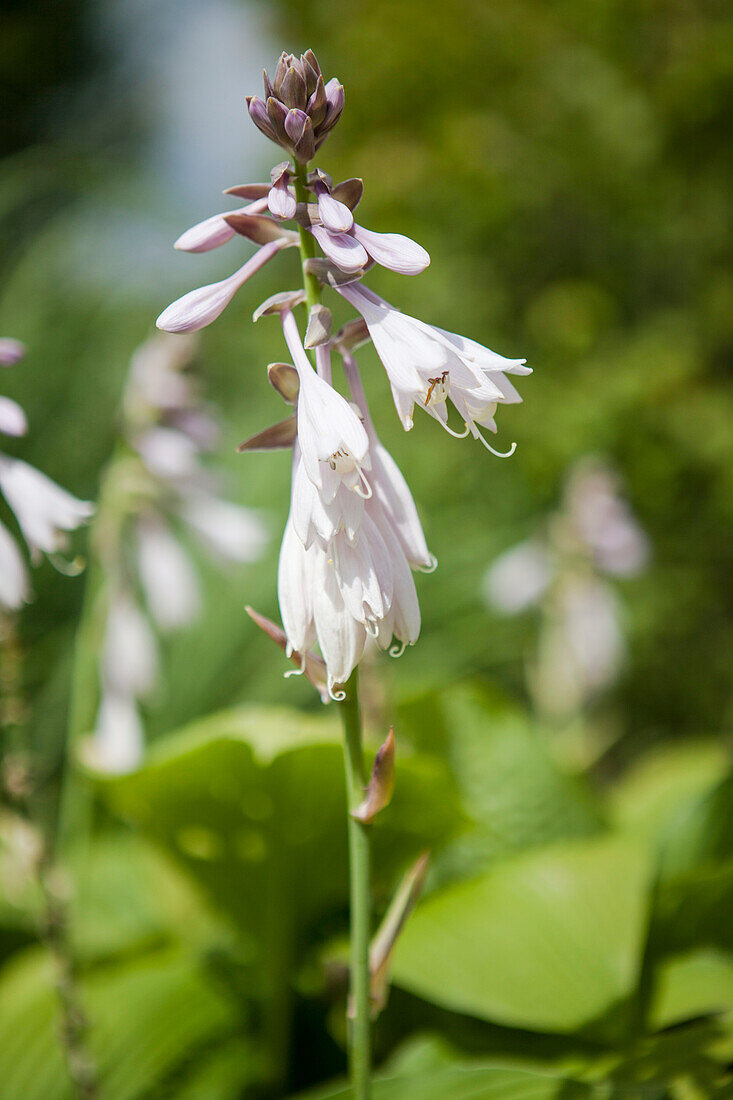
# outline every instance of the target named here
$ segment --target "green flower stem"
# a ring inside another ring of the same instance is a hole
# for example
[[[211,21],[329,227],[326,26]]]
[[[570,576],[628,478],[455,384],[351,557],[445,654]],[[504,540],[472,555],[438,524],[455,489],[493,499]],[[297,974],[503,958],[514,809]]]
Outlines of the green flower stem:
[[[346,697],[340,704],[344,733],[345,761],[347,786],[351,916],[350,983],[351,1004],[350,1055],[350,1070],[354,1100],[369,1100],[371,1093],[370,1073],[371,1055],[370,1021],[371,1011],[369,954],[370,940],[370,844],[369,828],[352,815],[363,799],[366,778],[364,772],[361,714],[358,695],[358,671],[355,670],[345,687]]]
[[[369,958],[371,897],[370,892],[370,847],[369,828],[354,818],[353,813],[362,801],[366,779],[364,772],[361,714],[358,695],[358,673],[356,669],[345,686],[346,698],[339,704],[344,730],[344,752],[347,792],[350,892],[350,915],[351,929],[349,1061],[354,1100],[371,1100],[371,1011]],[[306,270],[306,261],[316,255],[315,241],[305,228],[299,226],[300,250],[307,309],[321,302],[321,288],[317,278]],[[294,174],[295,195],[298,203],[308,203],[310,194],[306,187],[307,167],[296,163]]]
[[[300,251],[303,270],[303,282],[306,295],[306,302],[308,309],[320,302],[321,296],[321,289],[317,277],[306,270],[306,261],[316,257],[316,244],[314,238],[304,227],[299,224],[298,229],[300,244]],[[294,183],[296,201],[300,204],[306,204],[313,201],[313,195],[308,191],[306,186],[307,166],[295,162]]]

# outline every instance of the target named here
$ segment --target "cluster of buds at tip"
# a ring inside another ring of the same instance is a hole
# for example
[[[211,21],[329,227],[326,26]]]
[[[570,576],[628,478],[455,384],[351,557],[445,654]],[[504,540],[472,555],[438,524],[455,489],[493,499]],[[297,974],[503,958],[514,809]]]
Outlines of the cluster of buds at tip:
[[[272,80],[263,71],[265,99],[255,96],[246,97],[250,116],[261,132],[299,162],[305,164],[314,156],[341,115],[344,103],[344,88],[335,77],[325,83],[317,59],[310,49],[299,57],[284,52],[280,57]]]

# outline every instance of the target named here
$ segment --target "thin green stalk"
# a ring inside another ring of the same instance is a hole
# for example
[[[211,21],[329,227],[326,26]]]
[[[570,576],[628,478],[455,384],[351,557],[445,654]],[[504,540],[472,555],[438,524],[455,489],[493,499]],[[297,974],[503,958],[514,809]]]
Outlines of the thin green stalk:
[[[354,1100],[371,1100],[371,1010],[369,957],[371,900],[370,891],[370,851],[369,828],[353,817],[353,813],[361,803],[366,782],[363,759],[361,714],[358,695],[358,671],[355,669],[345,688],[345,699],[339,704],[344,728],[344,754],[347,790],[351,928],[349,1064]],[[306,269],[306,261],[316,255],[315,241],[305,228],[299,225],[300,250],[307,309],[321,302],[321,287],[317,278]],[[307,166],[295,163],[294,172],[295,195],[298,203],[308,203],[310,195],[306,187]]]
[[[363,799],[366,778],[364,773],[361,716],[358,694],[358,673],[356,669],[345,687],[346,697],[340,705],[343,726],[347,790],[350,873],[350,908],[351,931],[350,964],[351,1019],[349,1057],[354,1100],[370,1100],[371,1094],[371,1010],[369,957],[370,939],[370,843],[369,828],[352,816]]]
[[[320,302],[321,296],[321,289],[317,277],[308,271],[306,267],[306,260],[316,257],[316,247],[314,237],[299,223],[298,229],[300,244],[300,250],[303,273],[303,282],[306,295],[306,302],[308,309]],[[295,162],[294,183],[296,201],[300,204],[306,204],[314,198],[306,187],[307,166]]]

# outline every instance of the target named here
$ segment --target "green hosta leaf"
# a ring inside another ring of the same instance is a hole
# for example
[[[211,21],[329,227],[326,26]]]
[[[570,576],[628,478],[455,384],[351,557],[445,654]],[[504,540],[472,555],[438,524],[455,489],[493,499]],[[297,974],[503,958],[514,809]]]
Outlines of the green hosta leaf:
[[[165,947],[133,960],[94,969],[80,982],[80,995],[89,1018],[95,1022],[88,1039],[100,1074],[102,1095],[108,1100],[138,1100],[182,1067],[195,1067],[197,1055],[230,1036],[237,1022],[233,1007],[199,968],[194,958],[175,947]],[[32,949],[17,956],[0,974],[0,1073],[3,1100],[69,1100],[71,1092],[57,1037],[58,1015],[51,968],[45,951]],[[251,1060],[241,1062],[240,1088],[246,1082],[251,1070]],[[214,1096],[226,1100],[232,1093],[223,1090]]]
[[[374,1100],[470,1100],[597,1100],[609,1100],[614,1094],[608,1086],[581,1083],[564,1077],[505,1066],[467,1062],[449,1067],[431,1069],[429,1073],[379,1078],[374,1083]],[[300,1100],[350,1100],[354,1093],[348,1086],[336,1085],[321,1091],[310,1092],[302,1096]]]
[[[525,853],[496,863],[483,877],[446,887],[421,903],[404,929],[394,956],[393,981],[442,1006],[504,1024],[564,1033],[595,1021],[627,998],[636,986],[646,925],[650,871],[647,855],[632,843],[603,837]]]
[[[451,854],[453,865],[462,871],[483,869],[487,861],[505,853],[564,838],[598,833],[603,824],[598,804],[582,781],[563,772],[547,752],[546,742],[522,710],[476,687],[459,687],[437,696],[426,696],[400,709],[398,733],[410,733],[418,744],[426,744],[449,759],[467,809],[477,827],[460,839]]]
[[[690,804],[683,805],[671,821],[663,839],[662,864],[662,875],[666,879],[703,867],[712,867],[733,860],[733,772],[707,792]]]
[[[712,950],[700,950],[669,960],[659,968],[656,978],[655,989],[650,1012],[650,1023],[654,1028],[661,1029],[700,1016],[716,1013],[733,1013],[733,955]]]
[[[695,803],[724,777],[729,767],[729,754],[720,741],[698,740],[687,743],[657,746],[638,760],[613,787],[610,803],[612,822],[619,828],[657,840],[673,818],[679,814],[681,809]]]
[[[159,744],[139,772],[100,783],[111,807],[163,846],[189,869],[218,905],[234,917],[238,928],[273,947],[275,940],[291,939],[293,926],[304,929],[331,908],[344,906],[347,896],[346,808],[339,726],[334,713],[315,718],[287,710],[245,708],[212,717]],[[377,885],[390,886],[398,869],[421,849],[447,837],[460,817],[457,793],[445,764],[431,756],[407,755],[399,760],[394,798],[373,827]]]

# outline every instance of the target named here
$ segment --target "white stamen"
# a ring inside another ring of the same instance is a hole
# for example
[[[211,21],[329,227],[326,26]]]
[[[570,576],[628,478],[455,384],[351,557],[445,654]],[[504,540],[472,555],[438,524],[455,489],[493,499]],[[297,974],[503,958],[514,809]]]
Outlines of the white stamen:
[[[506,452],[501,452],[493,448],[487,441],[480,432],[476,428],[476,436],[485,447],[488,450],[497,457],[502,458],[508,458],[513,455],[517,447],[516,441],[512,443],[510,449]]]

